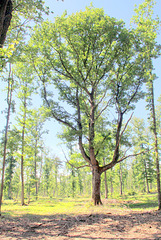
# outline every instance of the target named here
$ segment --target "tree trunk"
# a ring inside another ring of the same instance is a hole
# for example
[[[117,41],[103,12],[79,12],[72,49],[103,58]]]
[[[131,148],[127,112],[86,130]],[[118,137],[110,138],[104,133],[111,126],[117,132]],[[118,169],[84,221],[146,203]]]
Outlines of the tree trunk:
[[[43,160],[43,153],[41,149],[41,156],[40,169],[39,177],[38,182],[38,192],[39,190],[39,189],[41,181],[42,174]]]
[[[105,182],[105,199],[109,198],[108,197],[108,190],[107,179],[107,175],[105,170],[104,174]],[[104,166],[105,164],[105,157],[104,159]]]
[[[23,120],[22,135],[22,139],[21,154],[21,204],[22,206],[25,205],[24,198],[24,149],[25,145],[24,147],[25,143],[25,132],[26,116],[26,99],[24,96],[24,108],[25,112],[24,113]]]
[[[11,178],[10,178],[8,190],[8,198],[11,199],[12,199],[11,188]]]
[[[147,193],[150,193],[149,188],[148,176],[146,163],[145,159],[143,159],[144,163],[145,171],[145,177],[147,190]]]
[[[9,28],[12,16],[12,9],[13,11],[12,1],[10,0],[1,0],[0,3],[0,48],[2,48],[5,41],[6,36],[8,29]]]
[[[35,140],[35,152],[34,167],[34,173],[35,183],[35,187],[36,201],[38,198],[38,188],[37,173],[37,137]]]
[[[120,194],[122,197],[123,191],[123,185],[122,172],[121,164],[120,162],[120,167],[119,172],[120,172],[119,176],[120,180]]]
[[[156,167],[157,179],[157,183],[158,199],[158,210],[161,210],[161,194],[160,173],[159,157],[158,150],[158,139],[156,123],[155,107],[154,100],[154,91],[153,82],[151,79],[150,83],[151,99],[151,105],[152,109],[151,110],[153,122],[153,127],[152,127],[155,139],[155,155]]]
[[[36,201],[38,198],[38,187],[37,174],[37,163],[35,160],[35,173],[34,171],[35,177],[35,187]]]
[[[24,201],[24,172],[23,165],[24,167],[24,162],[23,153],[21,156],[21,205],[23,206],[25,204]]]
[[[99,171],[99,167],[93,167],[92,170],[92,197],[94,204],[95,205],[99,205],[99,204],[103,205],[102,204],[100,193],[101,179],[101,175]]]
[[[113,183],[112,178],[110,178],[111,188],[111,197],[113,194]]]

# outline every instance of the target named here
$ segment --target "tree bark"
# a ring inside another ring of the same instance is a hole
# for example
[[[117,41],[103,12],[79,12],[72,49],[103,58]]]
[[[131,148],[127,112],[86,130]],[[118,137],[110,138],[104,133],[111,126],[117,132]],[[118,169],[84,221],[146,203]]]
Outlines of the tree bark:
[[[10,24],[12,17],[12,13],[13,9],[12,2],[11,0],[1,0],[0,3],[0,48],[2,48],[5,41],[7,32],[10,25]]]
[[[99,205],[99,204],[103,205],[102,204],[100,192],[101,180],[101,175],[99,171],[99,167],[92,167],[92,197],[94,204],[95,205]]]

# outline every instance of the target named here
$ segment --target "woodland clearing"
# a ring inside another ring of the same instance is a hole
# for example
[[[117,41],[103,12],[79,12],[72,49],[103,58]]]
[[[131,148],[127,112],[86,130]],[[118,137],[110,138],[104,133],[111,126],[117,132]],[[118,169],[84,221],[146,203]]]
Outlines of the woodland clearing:
[[[0,222],[0,240],[10,240],[8,239],[16,240],[20,239],[22,240],[26,239],[33,240],[39,239],[50,240],[50,239],[57,240],[77,239],[75,240],[115,239],[161,239],[161,212],[157,210],[157,205],[152,195],[148,199],[144,197],[139,200],[137,198],[133,197],[126,199],[109,199],[103,200],[103,206],[93,206],[89,199],[50,199],[37,202],[32,202],[28,205],[22,207],[18,203],[10,202],[4,203],[3,208],[4,213]]]

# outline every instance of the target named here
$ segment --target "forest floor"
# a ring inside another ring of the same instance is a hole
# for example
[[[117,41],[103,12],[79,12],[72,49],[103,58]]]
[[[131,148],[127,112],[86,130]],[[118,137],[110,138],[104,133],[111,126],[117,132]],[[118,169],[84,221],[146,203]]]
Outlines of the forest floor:
[[[37,212],[35,206],[35,214],[31,213],[30,209],[26,205],[24,212],[17,211],[17,214],[4,214],[0,220],[0,240],[22,240],[26,239],[31,240],[36,240],[40,239],[49,240],[69,240],[67,239],[75,240],[88,240],[123,239],[146,239],[150,240],[153,239],[157,240],[161,239],[161,211],[157,211],[155,206],[152,210],[150,206],[145,204],[141,206],[138,200],[127,201],[110,199],[103,201],[103,206],[94,207],[89,203],[83,206],[83,202],[77,201],[75,205],[67,204],[68,208],[67,210],[62,203],[62,211],[58,212],[58,208],[53,208],[58,204],[48,201],[46,206],[41,204],[42,214]],[[47,204],[49,208],[45,215],[45,213]],[[16,211],[16,205],[15,206],[15,213]],[[64,206],[65,212],[63,209]]]

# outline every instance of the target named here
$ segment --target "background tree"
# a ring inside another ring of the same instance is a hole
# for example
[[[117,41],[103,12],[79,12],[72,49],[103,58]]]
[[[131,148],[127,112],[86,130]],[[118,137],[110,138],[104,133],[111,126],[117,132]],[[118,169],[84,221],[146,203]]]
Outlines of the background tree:
[[[46,119],[46,112],[44,108],[42,107],[38,108],[40,109],[31,109],[29,113],[28,120],[26,126],[27,133],[28,137],[28,142],[29,140],[28,146],[30,149],[30,165],[32,169],[33,183],[34,181],[35,189],[35,194],[37,200],[38,194],[38,177],[37,172],[38,164],[41,159],[40,157],[41,145],[43,134],[48,133],[43,128],[44,123]]]
[[[152,59],[157,58],[160,54],[160,52],[161,46],[157,44],[156,40],[160,23],[160,21],[157,16],[154,19],[153,12],[153,7],[155,3],[154,0],[147,0],[142,4],[140,4],[139,8],[135,10],[136,15],[134,17],[134,23],[138,25],[137,26],[136,30],[139,36],[141,41],[143,41],[143,45],[139,49],[143,54],[146,60],[146,64],[147,86],[148,93],[146,99],[148,103],[147,105],[147,109],[149,110],[151,122],[151,128],[154,135],[155,141],[155,153],[157,177],[158,199],[158,203],[159,211],[161,208],[161,199],[160,178],[159,160],[158,149],[158,140],[156,128],[156,122],[154,96],[154,90],[153,83],[156,77],[153,73],[153,64]]]
[[[4,137],[3,150],[3,154],[2,171],[1,181],[0,198],[0,217],[1,215],[1,209],[3,193],[4,181],[5,172],[6,156],[7,149],[8,133],[10,117],[11,112],[13,104],[12,96],[14,87],[14,81],[12,72],[11,63],[9,66],[9,74],[7,80],[7,98],[6,96],[7,101],[6,118],[6,123]]]
[[[28,117],[29,111],[30,111],[29,107],[30,103],[31,95],[33,92],[35,88],[35,87],[33,84],[33,79],[31,70],[26,66],[28,65],[22,65],[19,61],[19,63],[15,69],[15,76],[17,77],[18,81],[17,80],[19,90],[18,93],[18,97],[20,101],[20,112],[18,117],[17,118],[19,129],[17,128],[21,134],[21,145],[20,150],[21,148],[21,155],[20,153],[21,159],[21,204],[24,205],[24,164],[26,152],[27,142],[25,139],[26,137],[26,128]]]
[[[54,178],[53,185],[53,196],[56,197],[59,195],[59,187],[60,189],[59,182],[60,179],[59,174],[59,170],[62,169],[63,165],[62,166],[62,162],[58,157],[54,156],[52,157],[54,162],[53,163],[53,167],[52,165]]]
[[[149,194],[150,190],[149,186],[150,184],[153,180],[155,174],[154,167],[154,161],[151,154],[150,149],[151,151],[151,141],[152,143],[151,135],[148,128],[145,127],[145,123],[143,119],[135,118],[134,118],[132,122],[133,127],[132,130],[132,144],[134,148],[134,153],[140,152],[144,152],[142,154],[135,157],[133,161],[133,176],[135,180],[134,187],[138,188],[142,187],[141,191],[146,189]]]
[[[19,132],[15,131],[17,130],[13,128],[14,129],[9,130],[8,135],[7,147],[6,160],[6,165],[5,178],[5,182],[4,187],[5,185],[6,194],[9,199],[12,199],[13,190],[12,192],[13,185],[12,183],[14,171],[16,166],[17,161],[16,156],[16,152],[17,152],[19,147],[20,137]]]

